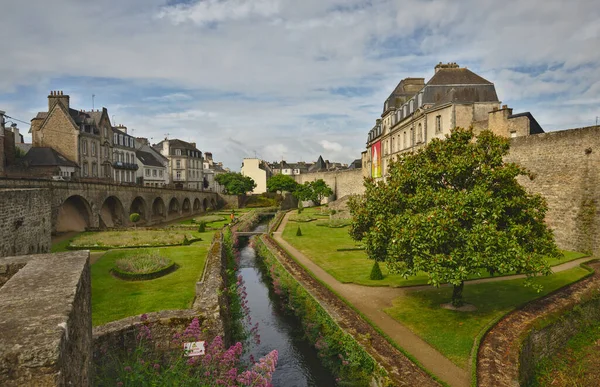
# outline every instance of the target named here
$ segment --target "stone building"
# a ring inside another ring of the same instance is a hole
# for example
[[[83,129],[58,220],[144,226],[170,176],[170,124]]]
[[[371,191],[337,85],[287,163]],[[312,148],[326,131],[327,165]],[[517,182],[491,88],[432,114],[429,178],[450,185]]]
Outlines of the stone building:
[[[266,183],[269,178],[273,175],[273,173],[267,162],[256,158],[244,158],[241,169],[241,174],[249,177],[253,179],[256,184],[256,186],[252,192],[254,194],[261,194],[267,192],[267,187]]]
[[[112,148],[112,128],[106,108],[91,111],[75,110],[70,107],[70,98],[61,91],[52,91],[48,97],[48,112],[38,112],[36,117],[31,120],[32,147],[50,147],[68,159],[78,164],[80,168],[80,177],[84,178],[101,180],[109,180],[113,177],[111,164]]]
[[[166,139],[157,144],[153,145],[154,148],[169,160],[169,171],[171,184],[173,184],[175,188],[188,189],[203,190],[203,165],[202,152],[196,148],[196,143],[190,143],[177,139]]]
[[[501,108],[494,84],[469,70],[454,63],[436,64],[434,76],[425,84],[423,78],[407,78],[401,81],[384,103],[383,112],[373,128],[369,131],[366,152],[362,154],[363,173],[369,177],[380,178],[386,175],[389,162],[405,152],[411,152],[425,145],[434,138],[444,139],[454,127],[473,127],[476,132],[488,129],[499,135],[507,137],[524,136],[544,132],[530,113],[512,115],[512,110],[505,105]]]
[[[51,178],[57,180],[70,180],[77,175],[79,167],[76,163],[68,159],[50,147],[33,147],[28,151],[26,155],[18,159],[17,163],[9,169],[8,176],[21,176],[25,175],[46,178]]]
[[[169,185],[169,160],[152,147],[151,146],[147,138],[139,137],[135,139],[136,155],[139,168],[136,175],[138,184],[145,186],[161,187],[165,187]]]
[[[224,187],[217,182],[216,178],[219,174],[223,174],[229,172],[229,170],[224,168],[222,162],[214,162],[213,157],[211,152],[205,152],[204,157],[204,163],[203,167],[204,177],[204,186],[205,190],[220,193],[224,192]]]
[[[112,152],[113,154],[113,159],[114,181],[118,183],[132,184],[136,184],[136,172],[139,168],[137,164],[135,142],[135,138],[127,133],[127,127],[120,125],[112,128],[113,144]]]

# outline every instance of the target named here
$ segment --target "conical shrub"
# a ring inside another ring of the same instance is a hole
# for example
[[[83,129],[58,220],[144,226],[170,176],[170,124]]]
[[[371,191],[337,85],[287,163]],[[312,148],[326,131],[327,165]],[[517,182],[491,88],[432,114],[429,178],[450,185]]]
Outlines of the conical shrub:
[[[370,275],[370,279],[373,280],[381,280],[383,279],[383,275],[379,266],[378,261],[375,261],[375,262],[371,271]]]
[[[297,229],[296,236],[302,236],[302,232],[299,226]]]

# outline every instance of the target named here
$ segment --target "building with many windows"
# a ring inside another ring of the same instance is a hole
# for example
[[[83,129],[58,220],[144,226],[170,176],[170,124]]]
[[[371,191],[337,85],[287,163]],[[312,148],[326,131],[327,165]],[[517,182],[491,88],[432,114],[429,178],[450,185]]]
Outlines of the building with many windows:
[[[136,156],[135,138],[127,133],[127,127],[120,125],[112,128],[113,142],[113,159],[114,181],[118,183],[132,184],[136,184],[136,172],[138,168]]]
[[[219,184],[216,180],[216,176],[220,174],[228,173],[229,169],[223,168],[223,164],[220,162],[214,162],[213,157],[211,152],[205,152],[204,157],[203,174],[204,172],[204,186],[205,190],[215,192],[221,193],[224,191],[224,187]]]
[[[177,139],[166,139],[157,144],[153,145],[154,149],[169,160],[169,172],[171,184],[176,188],[204,190],[203,163],[202,152],[197,149],[195,143],[190,143]]]
[[[111,157],[112,139],[112,129],[106,108],[92,111],[75,110],[70,107],[70,98],[61,91],[52,91],[48,97],[48,112],[40,112],[31,121],[32,147],[50,147],[79,166],[78,173],[80,177],[88,179],[110,179],[112,175]]]
[[[422,78],[407,78],[401,81],[384,104],[383,113],[369,133],[367,140],[367,150],[362,155],[362,162],[366,175],[377,179],[386,176],[389,163],[403,153],[414,151],[425,145],[434,138],[444,139],[454,127],[473,128],[476,133],[488,129],[499,135],[511,137],[542,133],[542,129],[530,113],[512,114],[512,110],[505,105],[501,108],[494,84],[469,70],[452,63],[435,65],[435,74],[426,84]]]
[[[149,145],[148,139],[139,137],[135,139],[136,151],[136,155],[139,168],[137,172],[137,181],[139,185],[155,187],[164,187],[169,185],[169,175],[168,170],[169,162],[167,158],[163,156]]]

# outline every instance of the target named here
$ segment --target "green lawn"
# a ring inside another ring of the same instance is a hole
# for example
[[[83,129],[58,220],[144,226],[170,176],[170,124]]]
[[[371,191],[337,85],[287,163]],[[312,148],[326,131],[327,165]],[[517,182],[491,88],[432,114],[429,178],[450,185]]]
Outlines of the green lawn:
[[[167,229],[158,230],[131,230],[92,232],[85,232],[72,239],[71,246],[76,247],[98,246],[99,247],[110,247],[141,246],[139,247],[181,244],[186,236],[189,240],[198,238],[202,235],[196,231],[188,230]]]
[[[207,240],[187,246],[152,249],[136,249],[112,250],[103,255],[91,268],[92,284],[92,317],[93,325],[99,325],[126,317],[153,311],[176,309],[185,309],[190,307],[195,295],[195,283],[201,277],[212,234],[203,234]],[[117,259],[134,255],[140,252],[158,250],[160,254],[176,262],[179,267],[176,271],[160,278],[144,281],[126,281],[115,278],[109,272]]]
[[[542,292],[538,293],[532,288],[524,287],[522,279],[476,284],[466,284],[464,290],[464,298],[466,302],[476,306],[477,310],[473,312],[460,312],[443,309],[439,306],[450,301],[453,288],[449,287],[410,291],[406,295],[395,300],[392,307],[385,310],[386,313],[406,326],[459,366],[466,369],[474,342],[479,333],[493,321],[507,313],[516,307],[529,301],[540,297],[581,278],[589,273],[586,269],[578,267],[535,280],[543,286]]]
[[[406,279],[399,275],[389,273],[385,264],[380,265],[385,279],[377,281],[370,280],[369,275],[374,262],[367,258],[365,251],[336,251],[340,248],[352,248],[358,246],[349,236],[347,227],[339,228],[333,228],[318,226],[318,221],[308,222],[293,222],[289,221],[283,233],[283,238],[303,253],[331,275],[341,282],[346,283],[353,283],[370,286],[388,286],[397,287],[427,284],[427,277],[425,273]],[[584,254],[574,252],[564,252],[565,257],[559,260],[550,258],[549,262],[552,266],[586,256]],[[307,208],[302,213],[319,214],[320,209]],[[471,278],[481,278],[490,277],[487,273],[482,271],[482,276],[475,275]],[[295,236],[298,226],[302,231],[302,237]]]

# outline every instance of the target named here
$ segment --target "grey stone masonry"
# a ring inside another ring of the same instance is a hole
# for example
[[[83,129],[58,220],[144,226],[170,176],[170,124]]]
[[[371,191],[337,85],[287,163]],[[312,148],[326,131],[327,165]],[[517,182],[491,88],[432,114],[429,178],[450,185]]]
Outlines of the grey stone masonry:
[[[91,313],[91,282],[88,250],[64,253],[30,256],[25,259],[18,257],[0,258],[0,266],[7,267],[11,265],[26,263],[0,289],[0,386],[91,386],[91,340],[92,336]]]

